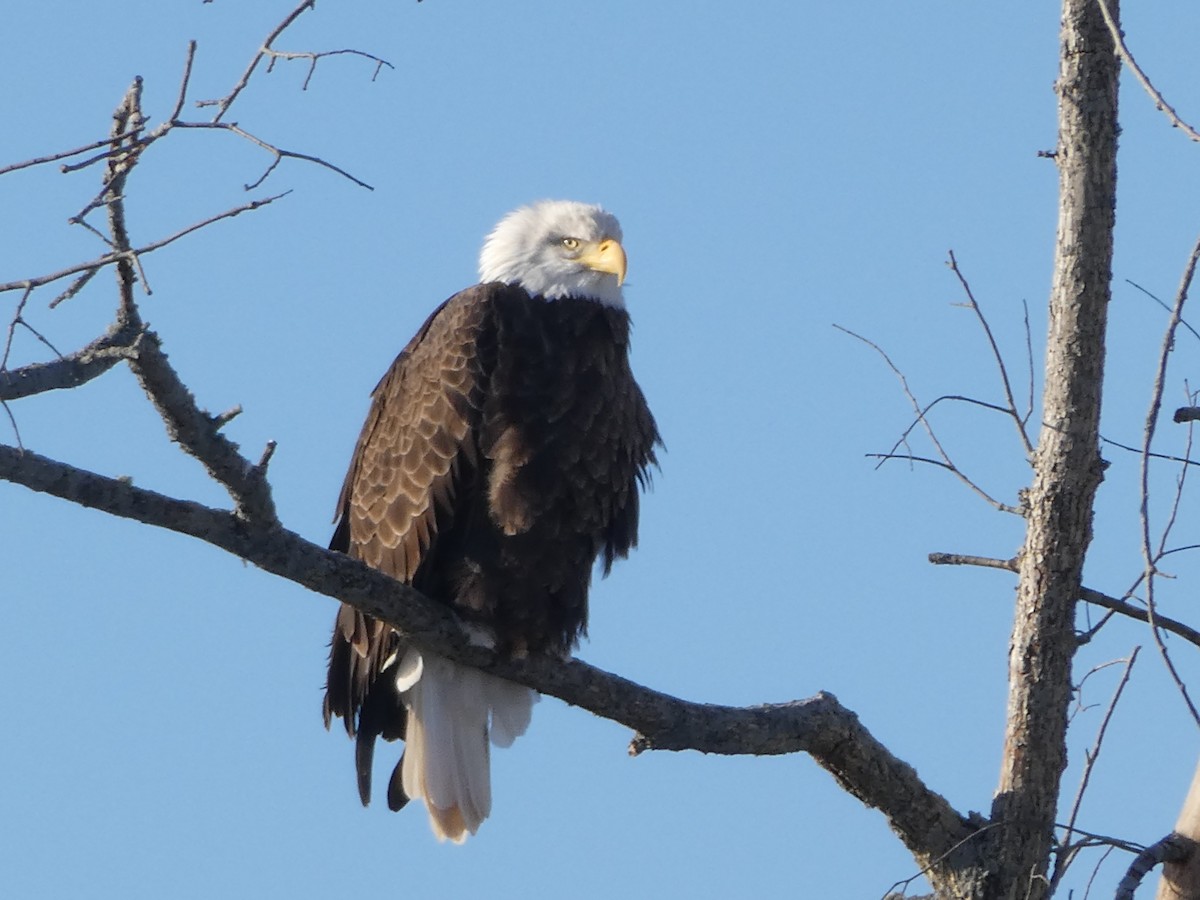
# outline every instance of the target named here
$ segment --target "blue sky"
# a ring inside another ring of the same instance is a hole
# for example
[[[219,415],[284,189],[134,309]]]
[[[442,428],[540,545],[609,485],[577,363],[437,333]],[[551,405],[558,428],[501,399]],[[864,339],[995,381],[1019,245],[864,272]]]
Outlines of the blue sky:
[[[1022,529],[939,470],[865,458],[890,448],[912,414],[893,376],[874,352],[831,327],[836,322],[883,344],[924,401],[949,392],[1000,401],[996,369],[945,260],[952,247],[1021,383],[1025,378],[1024,302],[1039,359],[1052,261],[1057,174],[1036,152],[1054,147],[1058,10],[949,2],[725,5],[413,2],[318,5],[278,42],[281,49],[364,49],[396,64],[373,81],[366,61],[325,59],[303,93],[304,62],[258,73],[228,118],[281,147],[322,156],[375,186],[370,192],[316,166],[287,160],[252,197],[292,190],[287,198],[147,257],[144,313],[203,406],[246,410],[227,430],[253,456],[272,438],[274,495],[286,525],[321,543],[372,385],[435,304],[473,281],[480,239],[509,208],[546,196],[599,201],[621,217],[631,265],[626,296],[636,325],[633,363],[669,447],[644,508],[641,549],[595,587],[585,660],[689,699],[750,705],[831,691],[960,810],[988,809],[999,763],[1013,579],[999,572],[931,568],[929,551],[1012,556]],[[358,806],[350,742],[319,725],[325,647],[336,604],[191,541],[0,484],[0,585],[9,624],[1,666],[0,895],[56,897],[327,896],[346,889],[452,896],[879,896],[916,869],[880,815],[847,796],[808,757],[722,758],[690,753],[626,757],[627,729],[545,699],[527,736],[494,757],[495,814],[464,848],[436,845],[422,812]],[[0,165],[102,138],[112,109],[135,74],[145,77],[145,109],[159,122],[173,106],[188,38],[199,41],[190,99],[224,95],[288,4],[114,2],[101,5],[49,1],[8,10]],[[1139,443],[1165,314],[1126,280],[1170,299],[1199,226],[1196,149],[1125,81],[1117,250],[1104,432],[1115,441]],[[1082,805],[1080,828],[1149,843],[1170,830],[1196,760],[1196,732],[1143,626],[1116,621],[1079,655],[1078,675],[1145,645]],[[198,466],[171,446],[129,373],[117,369],[82,389],[11,405],[28,448],[178,496],[224,503]],[[240,203],[270,158],[229,134],[176,133],[146,156],[128,187],[132,239],[142,244]],[[65,223],[97,190],[98,171],[63,175],[50,165],[0,178],[0,283],[54,270],[101,253],[96,237]],[[1181,113],[1200,119],[1194,44],[1200,9],[1174,0],[1127,12],[1129,43]],[[1098,506],[1087,584],[1120,595],[1140,571],[1136,456],[1113,449]],[[957,462],[1009,503],[1030,474],[1010,424],[974,408],[946,405],[934,422]],[[113,315],[111,280],[102,275],[69,304],[47,310],[53,291],[36,292],[26,317],[64,351],[97,335]],[[1121,668],[1113,665],[1087,679],[1072,731],[1065,811]],[[1158,596],[1164,613],[1195,621],[1196,554],[1177,553]],[[1129,860],[1097,853],[1079,860],[1067,884],[1081,896],[1091,872],[1108,893]],[[1200,361],[1200,340],[1181,336],[1167,385],[1175,405]],[[1152,516],[1165,519],[1177,470],[1155,470]],[[1200,676],[1195,649],[1172,640],[1173,658],[1190,685]],[[1184,502],[1172,545],[1195,543],[1196,505]],[[45,347],[18,333],[14,363],[45,359]],[[1166,423],[1158,450],[1180,452],[1184,433]]]

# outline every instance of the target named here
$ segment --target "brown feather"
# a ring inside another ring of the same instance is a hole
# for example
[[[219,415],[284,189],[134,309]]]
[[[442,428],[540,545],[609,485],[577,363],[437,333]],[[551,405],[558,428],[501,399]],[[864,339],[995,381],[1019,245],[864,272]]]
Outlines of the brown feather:
[[[638,490],[655,460],[658,431],[628,365],[629,319],[624,311],[584,300],[532,298],[520,288],[487,283],[455,295],[432,314],[377,386],[338,501],[337,525],[332,546],[453,607],[463,618],[492,630],[501,651],[568,653],[586,628],[587,596],[593,563],[600,556],[604,572],[637,543]],[[374,740],[404,737],[405,710],[392,669],[405,648],[396,632],[348,607],[340,608],[332,635],[324,719],[343,718],[347,732],[357,737],[356,766],[362,802],[369,801]],[[406,802],[397,767],[388,784],[388,806],[396,810]]]

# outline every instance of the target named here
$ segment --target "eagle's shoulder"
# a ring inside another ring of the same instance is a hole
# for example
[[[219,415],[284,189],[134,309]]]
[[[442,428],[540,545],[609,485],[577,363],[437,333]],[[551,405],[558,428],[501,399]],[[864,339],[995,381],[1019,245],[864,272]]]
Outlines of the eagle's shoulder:
[[[369,411],[357,442],[337,505],[337,528],[330,548],[347,552],[403,581],[409,581],[435,533],[440,512],[444,518],[454,491],[452,483],[464,464],[473,464],[476,451],[474,440],[488,372],[494,364],[494,302],[513,290],[501,284],[480,284],[458,292],[435,309],[391,365],[373,391]]]

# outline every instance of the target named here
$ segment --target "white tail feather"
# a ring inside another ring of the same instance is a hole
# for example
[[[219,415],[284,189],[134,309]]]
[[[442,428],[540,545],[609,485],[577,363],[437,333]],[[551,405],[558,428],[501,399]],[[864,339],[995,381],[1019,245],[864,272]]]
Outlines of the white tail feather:
[[[492,743],[505,748],[527,729],[538,694],[529,689],[433,655],[409,649],[402,660],[397,685],[402,691],[409,716],[402,773],[404,792],[411,798],[423,799],[429,811],[432,829],[439,839],[463,843],[468,833],[474,834],[491,809],[490,763],[488,742],[490,718]]]

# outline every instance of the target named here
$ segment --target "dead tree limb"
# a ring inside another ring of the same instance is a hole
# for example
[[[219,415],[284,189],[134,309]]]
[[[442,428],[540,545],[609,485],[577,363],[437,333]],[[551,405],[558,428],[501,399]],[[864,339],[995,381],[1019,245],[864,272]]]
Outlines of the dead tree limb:
[[[234,513],[170,497],[0,443],[0,478],[91,508],[182,533],[218,547],[273,574],[352,605],[396,628],[414,643],[453,660],[484,668],[627,726],[637,732],[630,749],[634,754],[649,750],[696,750],[707,753],[769,755],[806,751],[853,796],[882,811],[897,834],[924,865],[961,865],[961,857],[978,854],[978,844],[971,840],[987,823],[956,812],[945,799],[925,785],[912,767],[895,757],[831,694],[821,692],[805,700],[741,708],[689,702],[650,689],[577,660],[538,656],[516,661],[498,658],[491,650],[473,645],[450,610],[358,561],[316,545],[277,524],[248,520]]]

